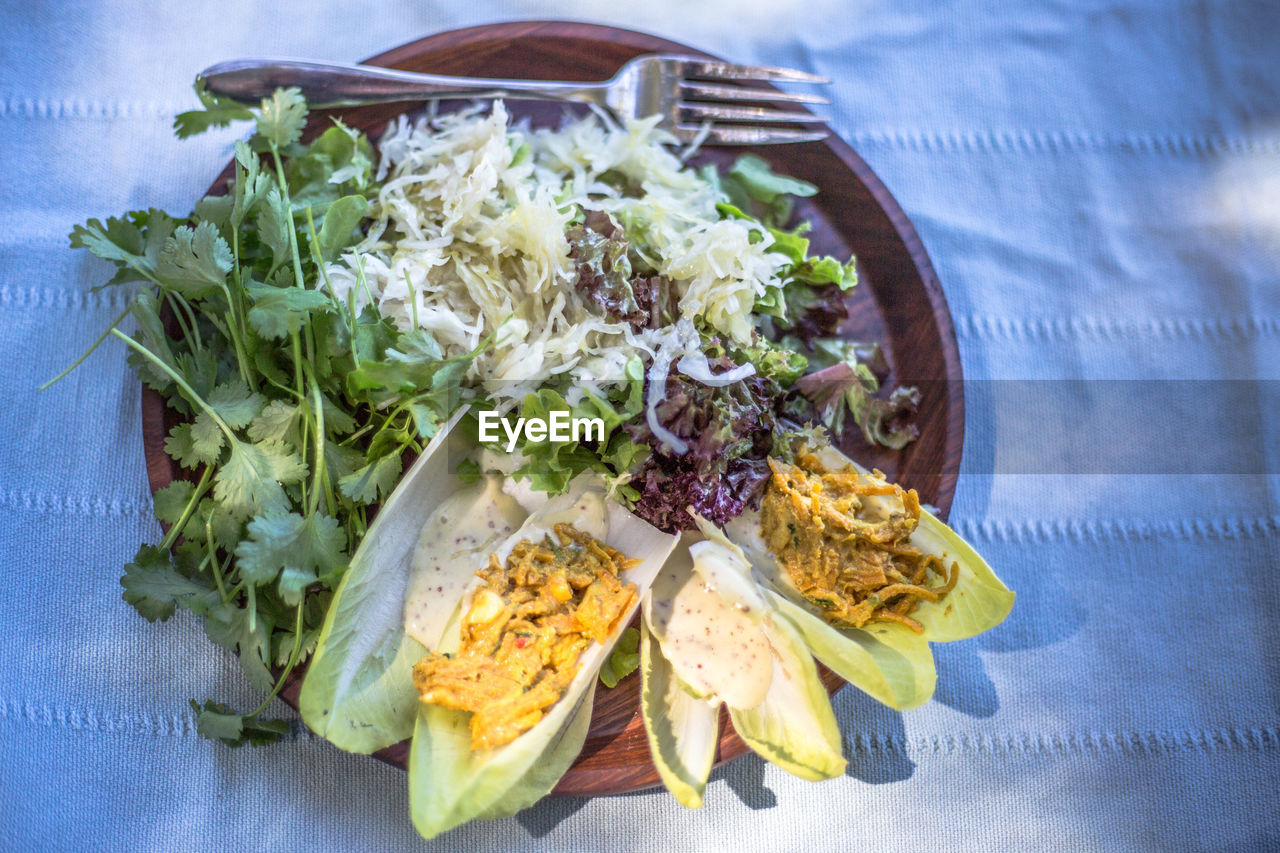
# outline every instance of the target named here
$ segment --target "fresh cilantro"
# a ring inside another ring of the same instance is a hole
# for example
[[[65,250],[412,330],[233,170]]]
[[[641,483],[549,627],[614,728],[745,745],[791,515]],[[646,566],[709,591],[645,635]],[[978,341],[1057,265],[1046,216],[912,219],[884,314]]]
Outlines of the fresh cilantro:
[[[194,228],[183,226],[175,229],[161,250],[155,273],[165,286],[187,298],[199,298],[208,296],[224,286],[234,261],[232,251],[213,223],[202,221]]]
[[[273,742],[289,732],[290,726],[287,721],[263,719],[257,714],[240,715],[236,713],[229,707],[223,704],[206,701],[203,706],[191,699],[190,704],[197,716],[196,729],[202,736],[219,741],[230,747],[238,747],[247,744],[258,746]]]
[[[257,131],[252,141],[259,150],[277,149],[282,151],[298,141],[306,124],[308,108],[299,88],[291,87],[286,89],[278,89],[268,98],[263,99],[257,121]]]
[[[266,338],[282,339],[298,332],[312,313],[327,310],[332,303],[328,296],[318,291],[294,287],[277,287],[250,281],[247,286],[247,292],[254,305],[248,312],[249,324],[261,335]]]
[[[251,120],[253,116],[252,112],[243,105],[208,92],[202,80],[197,79],[195,88],[203,109],[184,112],[177,115],[174,122],[174,130],[178,138],[184,139],[216,127],[225,127],[234,121]]]
[[[352,501],[366,504],[373,503],[389,495],[398,480],[402,470],[402,464],[398,454],[385,454],[338,480],[341,493]]]
[[[124,589],[122,597],[149,621],[166,620],[171,617],[179,604],[204,595],[209,592],[209,588],[194,580],[178,573],[167,550],[144,544],[139,549],[133,561],[127,564],[121,582]]]
[[[290,503],[282,486],[301,481],[308,471],[299,454],[281,442],[266,442],[250,443],[237,440],[232,443],[229,457],[219,468],[215,478],[215,497],[231,511],[245,514],[266,513],[285,510]]]
[[[346,564],[344,553],[346,538],[338,522],[322,513],[303,516],[296,513],[277,513],[253,518],[248,525],[249,538],[241,541],[235,550],[241,578],[260,586],[279,580],[281,598],[288,606],[296,606],[301,602],[303,589],[323,578],[331,580],[340,575]]]

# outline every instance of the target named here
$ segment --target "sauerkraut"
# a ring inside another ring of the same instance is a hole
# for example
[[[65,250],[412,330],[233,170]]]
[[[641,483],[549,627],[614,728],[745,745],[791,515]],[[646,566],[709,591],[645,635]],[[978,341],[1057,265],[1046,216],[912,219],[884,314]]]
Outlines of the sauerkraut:
[[[656,128],[657,117],[618,125],[594,115],[553,130],[513,126],[502,102],[489,108],[392,123],[380,143],[379,179],[383,181],[366,238],[325,270],[335,296],[358,310],[371,303],[403,330],[416,326],[431,332],[447,358],[468,353],[492,335],[492,343],[472,361],[467,379],[498,404],[512,406],[552,378],[567,373],[573,384],[622,382],[627,361],[638,355],[650,364],[659,352],[668,364],[686,354],[676,343],[691,337],[672,328],[689,329],[696,320],[735,343],[747,343],[753,332],[752,309],[769,287],[780,287],[779,275],[788,259],[769,250],[774,238],[744,221],[720,218],[718,189],[687,167],[668,149],[676,140]],[[577,274],[566,232],[589,211],[603,211],[622,227],[632,259],[668,281],[678,314],[666,325],[639,329],[606,315],[574,286]]]

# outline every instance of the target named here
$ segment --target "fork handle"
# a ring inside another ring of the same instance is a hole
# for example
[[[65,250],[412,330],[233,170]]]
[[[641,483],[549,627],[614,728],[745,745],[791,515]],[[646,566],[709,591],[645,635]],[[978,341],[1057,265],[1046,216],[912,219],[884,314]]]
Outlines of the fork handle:
[[[280,87],[298,87],[313,107],[354,106],[364,104],[462,97],[506,97],[545,100],[579,101],[603,104],[603,84],[456,77],[410,72],[371,66],[334,64],[290,60],[242,59],[219,63],[204,70],[197,77],[212,93],[241,103],[256,104]]]

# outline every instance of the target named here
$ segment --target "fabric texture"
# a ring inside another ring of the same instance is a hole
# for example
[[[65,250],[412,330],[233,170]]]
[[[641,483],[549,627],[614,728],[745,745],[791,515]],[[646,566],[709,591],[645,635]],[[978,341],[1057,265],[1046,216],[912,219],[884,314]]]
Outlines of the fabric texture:
[[[390,850],[1249,849],[1280,847],[1280,507],[1280,68],[1276,3],[1121,0],[1022,4],[865,0],[624,4],[380,2],[153,4],[127,0],[25,4],[4,0],[0,33],[0,352],[0,506],[6,517],[0,547],[0,850]],[[937,646],[938,694],[927,706],[900,715],[847,688],[835,700],[850,767],[843,779],[807,784],[750,755],[714,773],[704,809],[686,812],[661,790],[605,799],[549,799],[512,819],[471,824],[427,844],[408,822],[405,774],[367,758],[344,754],[304,731],[268,748],[229,750],[196,735],[188,697],[256,703],[234,659],[209,643],[192,617],[148,624],[120,599],[119,571],[142,541],[157,541],[141,448],[137,383],[114,341],[48,392],[34,389],[73,360],[126,305],[123,293],[91,290],[110,275],[106,264],[67,247],[66,233],[83,220],[150,206],[186,212],[228,159],[232,133],[176,141],[171,116],[195,103],[187,88],[196,71],[223,58],[267,54],[352,61],[442,29],[521,18],[575,18],[651,31],[738,60],[800,67],[831,77],[833,127],[870,162],[919,229],[951,305],[968,383],[965,464],[951,518],[1019,595],[1008,621],[980,639]]]

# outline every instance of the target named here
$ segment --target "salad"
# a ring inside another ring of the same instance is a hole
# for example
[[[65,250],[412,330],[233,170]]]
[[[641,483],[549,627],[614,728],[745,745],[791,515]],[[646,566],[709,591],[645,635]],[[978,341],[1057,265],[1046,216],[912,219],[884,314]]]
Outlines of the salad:
[[[818,192],[747,154],[726,171],[693,168],[651,119],[619,125],[597,115],[541,130],[513,123],[502,102],[393,122],[377,142],[335,120],[304,144],[308,107],[296,90],[281,89],[252,110],[197,90],[203,107],[176,118],[179,137],[245,120],[254,133],[237,144],[227,193],[205,197],[181,220],[155,208],[76,227],[70,241],[118,266],[108,285],[136,288],[130,305],[103,335],[123,340],[140,379],[182,417],[163,444],[183,476],[154,495],[164,539],[141,547],[123,575],[124,599],[153,622],[184,608],[201,616],[209,638],[237,654],[250,681],[267,695],[254,710],[193,700],[200,733],[232,746],[267,743],[289,729],[263,712],[297,667],[309,665],[299,704],[306,723],[342,748],[367,753],[412,736],[410,783],[414,820],[426,836],[473,818],[513,813],[547,793],[581,750],[597,679],[608,687],[639,665],[644,715],[656,766],[684,804],[699,805],[716,742],[716,710],[723,702],[746,743],[780,766],[814,780],[842,771],[838,732],[813,657],[893,708],[919,704],[933,692],[931,640],[961,639],[999,623],[1013,599],[983,561],[907,492],[830,449],[825,430],[859,429],[869,442],[899,448],[913,439],[914,389],[880,393],[885,364],[877,344],[839,338],[855,262],[810,254],[805,223],[792,223],[793,199]],[[529,430],[493,441],[485,417],[596,424],[563,440]],[[707,646],[703,638],[732,623],[734,643]]]

